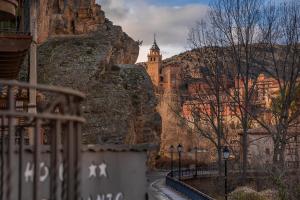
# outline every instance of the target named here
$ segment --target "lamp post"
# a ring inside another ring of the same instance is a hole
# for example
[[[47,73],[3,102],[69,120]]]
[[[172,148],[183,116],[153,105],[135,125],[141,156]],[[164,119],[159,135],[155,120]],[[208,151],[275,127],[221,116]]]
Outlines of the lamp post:
[[[172,145],[170,146],[171,160],[171,177],[173,177],[173,160],[174,146]]]
[[[223,149],[223,156],[225,163],[224,162],[225,166],[225,179],[224,177],[225,185],[225,200],[227,200],[228,196],[227,198],[228,195],[227,192],[228,194],[227,183],[227,161],[229,157],[230,153],[230,152],[227,146],[226,145]]]
[[[193,176],[197,177],[198,163],[197,155],[198,151],[198,148],[196,147],[194,148],[195,154],[195,175]]]
[[[178,165],[179,163],[179,177],[178,175],[180,181],[181,179],[181,154],[183,150],[183,147],[180,143],[177,147],[178,154],[179,158],[178,163],[179,161]]]

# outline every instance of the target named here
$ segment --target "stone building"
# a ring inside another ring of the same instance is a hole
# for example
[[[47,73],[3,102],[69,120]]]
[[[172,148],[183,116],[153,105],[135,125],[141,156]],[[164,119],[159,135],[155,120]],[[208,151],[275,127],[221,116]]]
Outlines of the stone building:
[[[248,161],[251,166],[256,167],[263,166],[267,164],[271,164],[273,161],[274,141],[273,143],[272,135],[263,128],[253,128],[248,131],[249,143],[248,152],[249,150],[248,157]],[[285,160],[287,167],[292,168],[298,168],[300,165],[300,136],[299,131],[300,131],[299,127],[292,127],[288,129],[288,136],[289,138],[287,142],[287,146],[285,152]],[[275,127],[270,127],[270,129],[275,131]]]
[[[148,60],[146,70],[150,77],[155,88],[158,93],[161,92],[165,93],[168,92],[173,92],[171,93],[177,92],[181,84],[181,80],[180,75],[181,69],[180,65],[174,65],[162,66],[162,55],[160,51],[160,49],[155,38],[152,46],[148,55]]]

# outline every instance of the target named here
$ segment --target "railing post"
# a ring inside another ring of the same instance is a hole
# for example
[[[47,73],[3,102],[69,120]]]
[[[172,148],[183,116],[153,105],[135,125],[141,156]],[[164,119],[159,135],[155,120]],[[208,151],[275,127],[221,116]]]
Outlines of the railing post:
[[[179,152],[179,180],[181,180],[182,171],[181,170],[181,152]]]
[[[195,178],[197,178],[197,174],[198,175],[197,173],[198,169],[198,160],[197,156],[198,150],[196,146],[195,149]]]
[[[37,20],[36,16],[37,12],[37,0],[30,0],[30,31],[32,36],[32,40],[30,49],[29,62],[29,82],[32,86],[37,84]],[[30,88],[29,91],[29,105],[28,112],[31,113],[36,113],[36,99],[37,93],[35,88]],[[29,141],[31,145],[34,143],[33,137],[34,133],[33,129],[29,129]]]
[[[40,184],[39,180],[40,176],[40,155],[41,137],[41,119],[37,118],[36,121],[34,136],[34,177],[33,198],[35,200],[40,200],[39,192]]]
[[[12,199],[11,195],[13,187],[12,184],[12,169],[13,155],[13,151],[15,135],[15,120],[14,116],[10,115],[8,117],[8,136],[7,151],[6,170],[7,170],[6,175],[6,183],[5,181],[6,187],[6,198],[7,200],[11,200]],[[8,86],[8,98],[9,112],[12,113],[15,111],[15,98],[12,86]]]
[[[173,152],[171,152],[171,176],[172,178],[174,176],[173,171],[173,166],[174,168],[173,164],[174,166],[173,159]]]
[[[5,165],[4,160],[5,155],[4,150],[5,138],[4,133],[5,135],[4,126],[4,117],[5,116],[1,115],[1,141],[0,145],[1,145],[0,149],[1,153],[0,158],[0,172],[1,170],[0,181],[1,185],[0,186],[0,199],[2,200],[4,197],[4,169]]]

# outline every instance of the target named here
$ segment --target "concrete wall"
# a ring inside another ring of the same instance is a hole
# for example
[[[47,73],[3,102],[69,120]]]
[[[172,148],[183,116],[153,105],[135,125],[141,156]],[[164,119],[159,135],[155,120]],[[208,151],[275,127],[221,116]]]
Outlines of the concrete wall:
[[[82,200],[125,200],[143,200],[145,197],[147,187],[146,170],[146,162],[147,156],[145,151],[133,151],[124,149],[121,151],[112,149],[108,150],[99,149],[95,151],[86,150],[82,153],[80,186],[82,196]],[[23,190],[22,195],[24,199],[33,199],[32,193],[33,183],[33,153],[27,150],[24,154],[22,173],[19,177],[18,168],[19,154],[15,151],[13,159],[13,178],[12,199],[17,199],[18,191],[18,183],[22,181]],[[41,154],[40,167],[40,188],[41,200],[49,199],[50,179],[51,168],[50,167],[50,152],[46,150]],[[60,161],[60,169],[58,172],[59,184],[57,185],[59,193],[61,192],[63,176],[63,167]]]

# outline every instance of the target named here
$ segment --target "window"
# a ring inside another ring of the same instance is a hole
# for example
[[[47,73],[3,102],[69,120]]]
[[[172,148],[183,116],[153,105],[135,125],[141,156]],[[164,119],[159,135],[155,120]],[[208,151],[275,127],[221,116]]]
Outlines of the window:
[[[160,76],[160,82],[164,82],[164,77],[162,76]]]
[[[296,148],[294,148],[290,147],[287,151],[287,154],[290,155],[296,155],[297,151]]]
[[[268,148],[266,148],[265,153],[266,151],[266,155],[270,155],[270,149]]]
[[[174,84],[176,83],[176,74],[171,74],[171,83]]]

